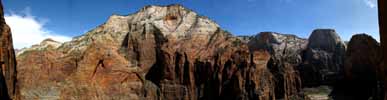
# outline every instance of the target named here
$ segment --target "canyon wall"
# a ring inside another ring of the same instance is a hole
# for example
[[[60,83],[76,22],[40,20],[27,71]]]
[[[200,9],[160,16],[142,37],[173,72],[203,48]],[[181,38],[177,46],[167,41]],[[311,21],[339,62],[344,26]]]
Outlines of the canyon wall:
[[[3,100],[7,100],[13,98],[15,98],[18,90],[17,91],[16,80],[16,60],[12,42],[12,37],[11,33],[10,28],[6,23],[4,17],[3,7],[1,1],[0,2],[0,50],[0,67],[1,65],[0,72],[0,98]]]
[[[16,59],[19,65],[15,66],[13,51],[9,28],[5,27],[4,39],[7,46],[3,46],[1,53],[6,55],[1,57],[4,63],[2,67],[4,78],[8,89],[2,89],[10,95],[20,94],[17,99],[54,99],[77,100],[99,99],[160,100],[211,100],[215,99],[234,100],[248,100],[252,99],[267,100],[283,99],[288,100],[295,100],[304,99],[302,88],[326,85],[335,87],[331,95],[335,98],[341,98],[343,92],[342,85],[360,81],[365,83],[352,86],[364,86],[364,92],[370,93],[361,98],[380,98],[381,90],[377,88],[383,87],[378,78],[383,76],[376,70],[384,68],[378,65],[377,61],[381,60],[379,46],[377,42],[368,36],[362,35],[355,35],[349,43],[348,48],[333,29],[315,29],[307,40],[293,35],[270,32],[262,32],[254,36],[237,37],[222,29],[213,21],[179,5],[169,5],[167,6],[147,6],[135,13],[125,16],[113,15],[103,24],[81,36],[75,37],[69,42],[61,43],[51,39],[47,39],[36,45],[19,51]],[[357,56],[358,52],[368,52]],[[354,97],[359,94],[349,94],[349,96]]]
[[[205,17],[201,16],[190,10],[179,5],[170,5],[168,6],[146,6],[136,13],[128,16],[112,15],[107,22],[81,36],[75,38],[69,42],[61,43],[48,39],[39,44],[35,45],[30,48],[22,50],[17,54],[18,65],[17,69],[19,73],[24,73],[18,75],[18,84],[20,87],[20,99],[136,99],[161,99],[165,100],[176,99],[200,99],[204,100],[213,99],[258,99],[271,100],[276,98],[274,91],[275,87],[274,77],[267,67],[270,57],[268,52],[261,50],[249,51],[247,44],[242,42],[240,39],[221,29],[217,24]]]
[[[269,61],[267,66],[268,68],[274,76],[275,80],[275,92],[277,98],[294,99],[299,99],[302,86],[300,74],[297,68],[302,62],[302,57],[301,53],[306,47],[308,40],[300,38],[294,35],[283,34],[272,32],[262,32],[254,36],[249,40],[248,44],[250,51],[261,50],[269,51],[272,56]]]

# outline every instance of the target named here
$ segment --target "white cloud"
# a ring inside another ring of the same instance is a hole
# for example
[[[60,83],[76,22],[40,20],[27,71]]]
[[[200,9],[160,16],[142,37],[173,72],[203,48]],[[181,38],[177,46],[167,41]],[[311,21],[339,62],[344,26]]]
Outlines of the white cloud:
[[[365,4],[369,7],[371,8],[375,8],[376,7],[376,3],[375,2],[377,1],[373,0],[364,0]]]
[[[44,23],[48,21],[40,21],[35,18],[35,16],[32,16],[28,7],[24,10],[20,12],[22,13],[18,14],[14,13],[11,10],[11,14],[7,14],[4,16],[7,24],[10,26],[12,32],[13,42],[14,48],[20,49],[24,47],[30,47],[31,45],[40,43],[42,41],[47,38],[51,38],[57,41],[63,42],[71,40],[71,37],[66,36],[57,34],[52,31],[49,30],[44,27]]]

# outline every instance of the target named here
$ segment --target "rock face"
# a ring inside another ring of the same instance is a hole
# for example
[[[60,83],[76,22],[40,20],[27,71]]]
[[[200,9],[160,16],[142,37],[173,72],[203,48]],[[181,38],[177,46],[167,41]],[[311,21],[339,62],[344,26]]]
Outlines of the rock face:
[[[376,74],[379,69],[378,69],[381,64],[381,48],[379,43],[374,39],[370,36],[365,34],[357,34],[352,37],[350,43],[349,41],[348,48],[346,54],[345,67],[344,65],[345,78],[349,80],[372,81],[370,80],[375,81],[377,77]]]
[[[307,49],[303,52],[302,63],[299,68],[303,80],[304,86],[309,86],[325,84],[332,84],[343,77],[342,73],[344,60],[345,50],[346,49],[345,45],[335,31],[331,29],[315,29],[312,33],[308,40]]]
[[[115,15],[110,16],[107,22],[81,36],[73,38],[70,42],[60,43],[48,38],[40,43],[29,48],[21,50],[17,55],[18,64],[16,68],[12,49],[9,28],[5,25],[0,35],[3,47],[0,51],[4,78],[0,76],[1,93],[9,93],[6,95],[17,95],[17,99],[26,100],[36,99],[97,100],[113,99],[124,100],[254,100],[273,100],[277,99],[294,100],[303,99],[303,92],[310,92],[309,98],[331,98],[327,96],[331,91],[330,85],[337,83],[349,84],[353,82],[366,82],[369,87],[364,87],[364,91],[378,92],[379,84],[374,78],[373,73],[384,73],[376,72],[380,59],[377,42],[364,35],[355,36],[349,43],[349,49],[347,53],[345,45],[340,39],[335,31],[330,29],[315,29],[308,40],[300,38],[296,36],[271,32],[263,32],[254,36],[234,36],[222,29],[213,21],[179,5],[169,5],[167,6],[146,6],[136,13],[125,16]],[[317,93],[315,88],[301,89],[306,86],[319,86]],[[333,92],[341,93],[339,88],[334,88]],[[361,56],[356,56],[359,52],[363,52]],[[345,78],[345,82],[337,81]],[[15,76],[18,82],[15,86]],[[319,94],[319,89],[325,94]],[[380,94],[370,94],[374,97]],[[371,52],[363,48],[370,48]],[[6,84],[9,89],[4,89]],[[339,97],[333,93],[332,96]],[[348,58],[344,62],[344,57]]]
[[[267,67],[270,56],[269,52],[258,50],[250,51],[247,45],[242,40],[219,28],[217,24],[205,17],[199,15],[194,12],[179,5],[171,5],[167,6],[146,6],[138,12],[127,16],[112,15],[106,23],[86,33],[85,35],[73,38],[73,40],[61,44],[47,40],[38,45],[20,52],[17,57],[18,65],[17,69],[20,74],[17,76],[21,92],[20,99],[67,99],[73,100],[96,99],[118,99],[133,100],[144,99],[155,100],[160,99],[164,100],[199,99],[205,100],[212,99],[253,99],[272,100],[276,98],[274,88],[275,86],[274,77]]]
[[[378,74],[381,69],[380,69],[382,57],[381,54],[381,48],[378,42],[370,36],[365,34],[357,34],[352,37],[348,45],[347,51],[345,55],[346,58],[344,67],[345,79],[340,81],[340,83],[335,87],[332,95],[336,99],[351,99],[362,100],[372,98],[372,100],[381,100],[383,97],[383,86],[381,78]],[[338,94],[343,94],[339,97]],[[354,87],[357,90],[353,90]]]
[[[252,39],[248,43],[251,51],[260,50],[265,50],[269,51],[272,56],[268,64],[270,71],[274,74],[275,78],[276,87],[275,91],[277,98],[293,99],[297,99],[299,93],[301,88],[301,81],[299,73],[296,67],[300,64],[302,60],[301,56],[301,52],[306,48],[307,40],[298,37],[294,35],[290,35],[271,32],[263,32],[258,34]]]
[[[12,39],[11,32],[9,26],[5,23],[3,9],[1,2],[0,0],[0,46],[0,67],[1,65],[0,72],[0,97],[2,100],[6,100],[12,98],[16,95],[17,91],[16,90],[16,62],[15,55],[12,43]]]
[[[387,59],[387,52],[386,54],[387,48],[387,15],[386,8],[387,4],[386,1],[380,0],[378,0],[378,11],[379,27],[381,47],[382,47],[383,63],[381,67],[382,69],[380,73],[381,74],[384,81],[384,93],[385,91],[384,98],[386,100],[387,98],[387,75],[386,71]]]

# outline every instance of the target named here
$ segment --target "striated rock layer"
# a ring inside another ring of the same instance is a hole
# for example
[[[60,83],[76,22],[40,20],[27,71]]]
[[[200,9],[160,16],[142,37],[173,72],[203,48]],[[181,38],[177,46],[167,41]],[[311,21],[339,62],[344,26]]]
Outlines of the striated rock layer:
[[[5,23],[4,16],[3,8],[0,0],[0,17],[1,15],[0,22],[0,67],[1,65],[0,72],[0,99],[5,100],[10,99],[15,97],[17,93],[16,84],[16,62],[15,55],[12,43],[12,37],[11,32],[9,26]]]
[[[3,67],[5,80],[15,80],[10,75],[15,75],[17,70],[17,85],[20,92],[19,99],[27,100],[36,99],[93,100],[117,99],[122,100],[245,100],[253,99],[266,100],[284,99],[289,100],[303,99],[303,90],[310,90],[313,95],[319,97],[319,92],[314,93],[314,88],[301,89],[304,87],[339,84],[341,79],[348,79],[344,82],[358,82],[364,79],[371,79],[379,75],[371,76],[378,67],[364,67],[368,65],[376,65],[378,51],[374,41],[362,36],[357,36],[349,43],[350,47],[347,53],[345,45],[335,31],[331,29],[320,29],[314,30],[308,40],[292,35],[269,32],[263,32],[254,36],[234,36],[222,29],[213,21],[179,5],[170,5],[168,6],[146,6],[136,13],[125,16],[113,15],[103,24],[81,36],[73,38],[70,42],[61,43],[48,39],[30,48],[21,50],[17,55],[18,66],[16,70],[12,70],[13,67]],[[359,57],[353,54],[360,52],[368,52],[359,48],[368,47],[375,52],[365,53]],[[378,81],[365,84],[377,90],[374,85],[378,85]],[[324,92],[324,99],[330,90],[330,86],[321,86],[328,91]],[[15,82],[6,90],[15,92]],[[334,88],[334,93],[341,88]],[[366,58],[375,59],[361,61]]]
[[[269,51],[272,56],[268,64],[270,71],[274,74],[275,78],[275,92],[277,98],[292,99],[296,99],[299,97],[299,93],[302,85],[300,76],[297,67],[302,61],[301,54],[302,50],[304,50],[308,41],[298,37],[294,35],[290,35],[271,32],[261,32],[255,36],[250,40],[248,44],[251,51],[260,50],[264,50]]]
[[[249,51],[248,47],[245,42],[225,31],[219,28],[217,24],[205,17],[199,15],[194,12],[179,5],[171,5],[167,6],[147,6],[143,8],[138,12],[127,16],[112,15],[107,22],[88,32],[82,36],[76,37],[71,41],[63,43],[59,43],[47,40],[31,48],[23,50],[18,54],[17,60],[19,64],[17,68],[18,72],[24,74],[19,74],[17,78],[19,83],[21,93],[20,98],[29,100],[32,99],[67,99],[71,100],[106,99],[115,99],[136,100],[140,99],[155,100],[159,99],[166,100],[176,99],[180,100],[199,99],[207,100],[212,99],[255,99],[272,100],[276,98],[274,90],[276,86],[275,79],[270,70],[266,67],[271,55],[268,52],[259,50]]]

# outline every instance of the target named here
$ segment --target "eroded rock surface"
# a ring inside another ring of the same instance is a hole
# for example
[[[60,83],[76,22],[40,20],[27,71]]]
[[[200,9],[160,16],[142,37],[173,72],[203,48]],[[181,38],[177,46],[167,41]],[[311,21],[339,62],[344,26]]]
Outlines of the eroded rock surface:
[[[6,23],[4,19],[4,16],[3,7],[0,0],[0,47],[0,67],[1,65],[0,72],[0,99],[5,100],[10,99],[15,97],[17,93],[16,78],[16,62],[15,55],[12,43],[12,37],[11,33],[10,28]]]
[[[275,99],[274,87],[275,87],[274,77],[266,66],[270,58],[270,54],[265,51],[258,51],[250,52],[247,45],[238,38],[219,28],[217,24],[205,17],[201,16],[190,10],[179,5],[170,5],[168,6],[146,6],[136,13],[126,16],[114,15],[109,18],[107,22],[81,36],[77,37],[70,41],[56,45],[58,43],[47,40],[38,45],[19,53],[17,60],[19,61],[17,70],[24,74],[19,74],[18,78],[21,94],[20,99],[67,99],[74,100],[97,99],[121,99],[130,100],[147,99],[151,100],[192,99],[256,99],[271,100]]]
[[[60,43],[50,39],[45,40],[41,43],[20,51],[17,56],[18,66],[17,85],[20,92],[19,98],[23,100],[39,99],[96,100],[116,99],[121,100],[214,100],[218,99],[227,100],[273,100],[277,99],[294,100],[304,99],[303,90],[312,91],[308,98],[331,98],[326,94],[331,92],[331,85],[342,79],[355,80],[370,79],[374,76],[362,77],[366,74],[374,73],[376,67],[369,68],[364,66],[377,64],[374,59],[378,59],[375,41],[361,36],[356,36],[349,44],[349,50],[346,54],[346,46],[340,39],[335,31],[331,29],[320,29],[314,30],[308,40],[296,36],[271,32],[263,32],[254,36],[234,36],[222,29],[214,22],[207,18],[179,5],[169,5],[167,6],[146,6],[136,13],[125,16],[113,15],[103,24],[81,36],[73,38],[70,42]],[[329,85],[323,89],[325,94],[321,95],[312,88],[301,89],[306,86],[320,86]],[[364,53],[360,56],[353,56],[357,52],[364,52],[366,47],[375,52]],[[4,49],[7,53],[0,54],[11,54],[12,47]],[[9,41],[10,36],[6,34],[4,39]],[[17,71],[5,71],[12,74]],[[7,80],[9,74],[3,74]],[[8,64],[12,65],[12,61],[8,60]],[[11,70],[6,66],[4,70]],[[345,61],[344,57],[350,58]]]
[[[341,40],[337,33],[332,29],[315,29],[312,33],[308,40],[307,49],[303,52],[302,63],[299,68],[303,80],[304,86],[312,86],[324,84],[328,85],[333,84],[338,80],[342,79],[343,75],[343,70],[344,58],[346,47],[344,43]]]
[[[301,96],[298,95],[302,86],[301,80],[297,66],[302,62],[301,53],[306,47],[307,43],[307,40],[298,37],[294,35],[283,34],[271,32],[261,32],[255,36],[250,40],[248,44],[251,51],[260,50],[265,50],[269,51],[272,56],[268,64],[268,67],[275,77],[276,89],[275,93],[276,93],[277,98],[292,99],[296,99]]]

